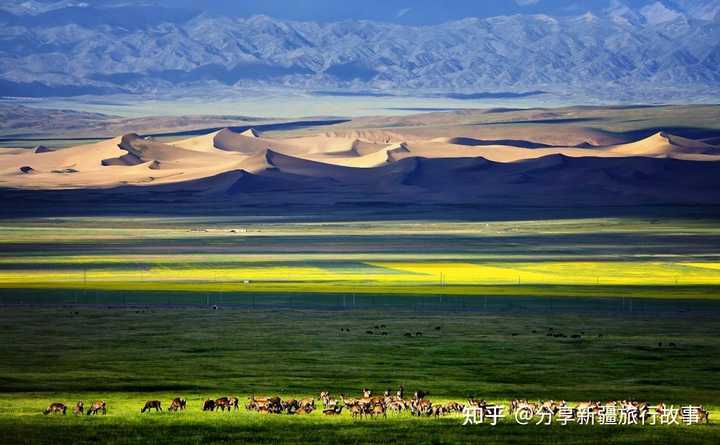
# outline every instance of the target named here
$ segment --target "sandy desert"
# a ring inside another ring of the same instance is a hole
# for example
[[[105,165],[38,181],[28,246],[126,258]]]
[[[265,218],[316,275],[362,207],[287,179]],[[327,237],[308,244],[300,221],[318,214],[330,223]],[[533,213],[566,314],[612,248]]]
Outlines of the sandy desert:
[[[6,148],[0,150],[0,183],[6,196],[43,197],[42,191],[53,191],[72,201],[110,198],[126,202],[143,201],[149,192],[159,200],[172,200],[179,192],[191,199],[230,201],[237,203],[273,205],[323,205],[346,203],[361,205],[370,201],[392,203],[559,205],[603,205],[708,204],[717,202],[717,194],[699,192],[720,187],[720,147],[715,129],[701,131],[680,127],[676,132],[651,130],[614,132],[586,124],[588,111],[564,112],[541,110],[524,112],[503,126],[503,122],[473,123],[484,115],[482,110],[473,112],[430,113],[400,117],[359,118],[315,127],[264,132],[252,126],[228,128],[191,136],[155,137],[130,133],[93,143],[54,149],[39,145],[32,149]],[[512,118],[516,112],[484,111]],[[668,106],[669,113],[679,112]]]

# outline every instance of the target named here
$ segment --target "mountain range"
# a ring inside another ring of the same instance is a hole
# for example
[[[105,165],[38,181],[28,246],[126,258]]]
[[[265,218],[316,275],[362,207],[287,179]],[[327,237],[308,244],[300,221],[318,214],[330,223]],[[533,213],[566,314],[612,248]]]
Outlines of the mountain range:
[[[70,96],[84,94],[138,93],[149,94],[180,91],[185,87],[226,89],[261,88],[308,90],[475,93],[479,92],[540,90],[563,95],[580,94],[614,100],[639,100],[716,99],[720,76],[720,2],[707,0],[644,3],[612,1],[607,7],[576,15],[523,14],[468,18],[430,25],[410,25],[389,21],[351,20],[318,22],[281,19],[263,15],[245,17],[135,2],[6,2],[0,11],[0,90],[4,96]]]

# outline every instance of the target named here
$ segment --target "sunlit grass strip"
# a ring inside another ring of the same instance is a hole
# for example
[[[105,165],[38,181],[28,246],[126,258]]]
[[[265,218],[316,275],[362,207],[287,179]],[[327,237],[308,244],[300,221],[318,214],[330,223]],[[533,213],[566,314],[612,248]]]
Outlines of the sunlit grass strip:
[[[298,286],[333,285],[371,286],[376,285],[393,287],[398,286],[433,285],[445,286],[482,285],[578,285],[657,286],[720,285],[720,263],[644,262],[608,262],[597,261],[473,263],[461,262],[373,262],[313,264],[303,265],[230,265],[210,268],[200,265],[169,263],[156,263],[147,268],[81,268],[82,263],[75,263],[78,269],[21,269],[0,271],[0,287],[24,286],[29,283],[80,283],[91,286],[134,282],[164,285],[187,282],[207,283],[214,286],[219,282],[240,284],[269,282],[281,284],[285,282]]]

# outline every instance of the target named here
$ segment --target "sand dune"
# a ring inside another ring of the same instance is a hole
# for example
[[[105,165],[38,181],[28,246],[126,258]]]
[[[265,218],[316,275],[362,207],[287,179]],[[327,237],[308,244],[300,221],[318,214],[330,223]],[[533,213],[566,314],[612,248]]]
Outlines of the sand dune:
[[[222,130],[214,132],[208,134],[170,142],[167,144],[173,146],[182,148],[187,150],[191,150],[203,152],[214,152],[217,148],[214,141],[216,137]]]
[[[38,154],[30,150],[20,154],[0,154],[0,185],[7,187],[22,188],[84,188],[111,187],[126,184],[150,184],[188,180],[192,178],[199,178],[234,168],[246,157],[239,156],[229,156],[221,152],[213,156],[207,154],[144,139],[135,134],[131,134],[93,144],[84,145]],[[33,174],[18,177],[19,167],[28,167]]]
[[[720,149],[704,142],[667,134],[663,132],[659,132],[649,137],[632,143],[615,146],[608,149],[609,152],[621,154],[625,156],[666,157],[685,159],[710,160],[709,156],[715,156],[720,155]]]
[[[237,172],[235,180],[244,183],[252,182],[253,187],[268,183],[256,179],[258,175],[285,175],[283,180],[290,181],[300,177],[340,183],[383,183],[383,175],[388,173],[387,166],[402,162],[401,171],[407,170],[411,159],[441,160],[446,159],[466,159],[475,170],[485,162],[516,163],[542,158],[537,165],[569,158],[672,158],[688,161],[720,161],[720,147],[698,140],[687,139],[662,132],[636,142],[600,147],[580,147],[554,146],[523,139],[480,139],[471,133],[464,135],[439,136],[437,128],[429,137],[423,137],[421,132],[410,135],[381,129],[337,131],[290,137],[268,137],[252,129],[239,133],[226,129],[207,134],[166,143],[148,139],[133,133],[96,143],[49,151],[41,145],[31,150],[0,150],[0,186],[8,188],[60,189],[65,188],[104,188],[122,185],[154,185],[197,181],[231,172]],[[436,181],[453,183],[453,178],[436,177]],[[600,181],[612,174],[607,172],[593,178]],[[528,179],[515,178],[518,182]]]

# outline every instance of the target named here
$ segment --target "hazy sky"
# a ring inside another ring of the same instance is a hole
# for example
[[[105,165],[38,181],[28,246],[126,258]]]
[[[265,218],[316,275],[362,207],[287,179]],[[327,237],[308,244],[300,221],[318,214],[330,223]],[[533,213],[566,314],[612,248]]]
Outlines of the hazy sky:
[[[598,14],[614,3],[620,3],[633,7],[643,6],[658,0],[0,0],[0,9],[20,13],[31,11],[40,12],[70,6],[143,6],[152,5],[173,8],[193,9],[198,12],[208,12],[215,15],[244,16],[263,14],[283,19],[310,21],[372,20],[415,25],[435,24],[470,17],[487,17],[501,15],[542,13],[555,16],[578,15],[590,11]],[[700,0],[662,0],[664,4],[672,8],[679,3],[691,3]]]
[[[166,6],[181,5],[222,14],[242,15],[265,14],[281,18],[300,20],[331,21],[350,19],[368,19],[413,24],[422,24],[437,23],[469,17],[484,17],[520,13],[544,13],[552,15],[575,15],[591,10],[597,11],[608,7],[611,0],[423,0],[282,0],[243,0],[232,2],[220,0],[159,0]],[[625,4],[636,6],[646,4],[649,0],[624,0]]]

